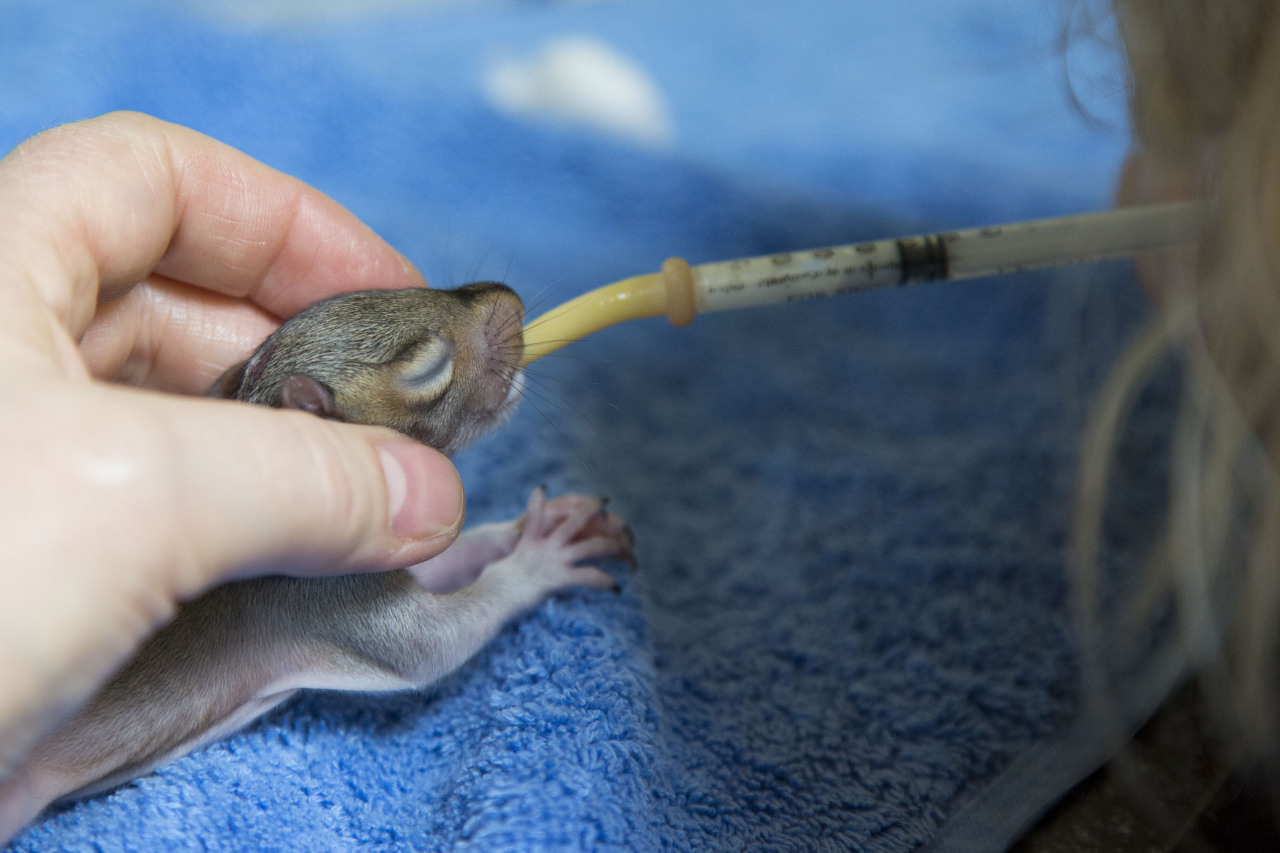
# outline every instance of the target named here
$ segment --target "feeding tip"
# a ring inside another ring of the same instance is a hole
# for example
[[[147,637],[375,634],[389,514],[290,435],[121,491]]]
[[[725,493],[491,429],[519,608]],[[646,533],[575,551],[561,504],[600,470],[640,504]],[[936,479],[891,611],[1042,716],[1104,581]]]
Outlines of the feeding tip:
[[[694,272],[685,260],[673,257],[663,264],[661,272],[633,277],[591,291],[550,310],[527,324],[524,329],[525,351],[522,366],[526,366],[534,361],[592,333],[628,320],[666,315],[673,325],[680,327],[691,323],[697,312],[696,284]]]

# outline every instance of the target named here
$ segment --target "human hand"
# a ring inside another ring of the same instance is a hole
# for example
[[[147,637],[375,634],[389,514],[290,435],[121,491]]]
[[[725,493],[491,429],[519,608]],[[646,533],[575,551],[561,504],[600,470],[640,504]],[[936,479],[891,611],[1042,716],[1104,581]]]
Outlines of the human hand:
[[[1188,159],[1159,155],[1135,146],[1127,154],[1122,164],[1115,193],[1115,204],[1122,207],[1190,200],[1204,197],[1206,193],[1205,181],[1201,170]],[[1197,246],[1190,243],[1170,249],[1145,254],[1134,258],[1133,263],[1138,280],[1150,296],[1159,304],[1164,304],[1171,292],[1186,292],[1197,271]]]
[[[441,454],[388,430],[329,422],[301,413],[177,395],[202,393],[226,367],[244,357],[285,318],[318,299],[348,290],[423,285],[412,266],[341,207],[318,192],[194,131],[135,114],[113,114],[37,135],[0,161],[0,674],[0,777],[45,732],[81,703],[183,601],[224,580],[267,572],[332,573],[400,567],[430,558],[451,544],[462,523],[463,501],[458,474]]]

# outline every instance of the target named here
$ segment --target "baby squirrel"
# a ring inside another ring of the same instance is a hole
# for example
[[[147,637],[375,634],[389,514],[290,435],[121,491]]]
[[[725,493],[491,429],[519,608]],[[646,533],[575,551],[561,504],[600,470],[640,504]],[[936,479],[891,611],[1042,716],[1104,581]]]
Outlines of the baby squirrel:
[[[228,583],[181,607],[173,620],[144,643],[133,658],[76,714],[38,742],[20,766],[0,782],[0,842],[8,838],[50,803],[112,788],[200,746],[234,732],[303,688],[381,691],[423,688],[462,665],[511,619],[558,591],[578,586],[617,591],[612,577],[580,562],[620,558],[634,564],[632,533],[598,498],[570,494],[550,501],[541,487],[533,492],[521,518],[465,530],[445,553],[409,569],[323,578],[273,576]],[[247,361],[226,371],[209,395],[311,412],[321,417],[390,427],[450,454],[508,418],[522,394],[523,305],[513,290],[499,283],[476,283],[450,290],[414,289],[348,293],[317,303],[283,324]]]

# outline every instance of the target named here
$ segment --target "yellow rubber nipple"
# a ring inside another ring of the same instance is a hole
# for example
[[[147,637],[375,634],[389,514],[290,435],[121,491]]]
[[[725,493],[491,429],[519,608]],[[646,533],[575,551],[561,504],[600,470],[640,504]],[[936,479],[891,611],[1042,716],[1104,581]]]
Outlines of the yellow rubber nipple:
[[[536,360],[592,333],[627,320],[667,315],[674,326],[689,325],[696,313],[696,303],[693,274],[687,262],[679,258],[669,258],[663,265],[661,272],[633,277],[590,291],[543,314],[524,326],[525,350],[522,366],[526,366]]]

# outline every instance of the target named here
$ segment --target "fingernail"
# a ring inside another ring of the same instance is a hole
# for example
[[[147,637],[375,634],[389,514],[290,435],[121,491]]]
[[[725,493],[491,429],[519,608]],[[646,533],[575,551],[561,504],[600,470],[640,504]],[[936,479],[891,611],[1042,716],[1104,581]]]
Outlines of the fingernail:
[[[392,531],[398,537],[409,539],[430,539],[456,529],[461,525],[464,508],[460,478],[453,466],[444,456],[419,444],[407,440],[387,442],[379,445],[378,450],[388,493],[388,509]]]

